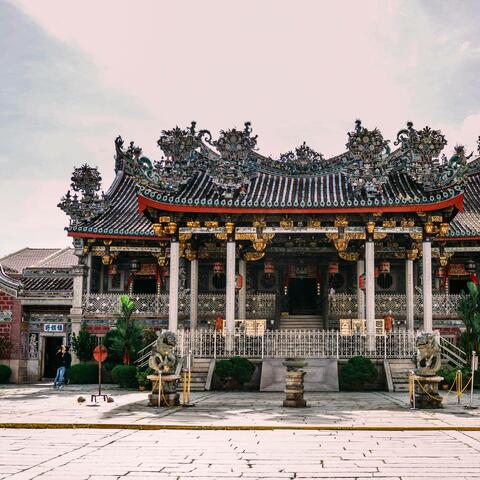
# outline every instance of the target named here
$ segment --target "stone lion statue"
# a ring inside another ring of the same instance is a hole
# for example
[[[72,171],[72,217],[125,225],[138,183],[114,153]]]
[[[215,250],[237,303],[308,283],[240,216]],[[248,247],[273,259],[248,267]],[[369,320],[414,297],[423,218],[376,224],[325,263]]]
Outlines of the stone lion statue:
[[[167,375],[175,373],[177,358],[174,352],[174,349],[176,345],[176,334],[170,331],[165,331],[159,335],[155,345],[153,346],[149,360],[149,367],[153,369],[158,374]]]
[[[422,332],[417,337],[416,341],[417,353],[413,359],[416,364],[416,374],[422,376],[434,376],[441,367],[441,357],[440,346],[435,335],[431,333]]]

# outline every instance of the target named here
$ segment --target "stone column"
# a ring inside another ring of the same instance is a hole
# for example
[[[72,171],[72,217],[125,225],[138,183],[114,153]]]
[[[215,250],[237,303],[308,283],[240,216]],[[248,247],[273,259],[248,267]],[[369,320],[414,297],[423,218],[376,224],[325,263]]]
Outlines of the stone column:
[[[238,317],[241,321],[246,319],[246,261],[240,258],[239,263],[239,275],[242,277],[243,281],[242,287],[239,289],[238,296]]]
[[[362,258],[357,261],[357,287],[356,285],[357,293],[357,319],[365,319],[365,295],[364,291],[360,287],[360,278],[365,272],[365,262]]]
[[[197,327],[198,315],[198,258],[193,258],[190,263],[190,328],[193,332]]]
[[[234,239],[230,238],[227,240],[226,271],[226,312],[225,316],[226,324],[226,334],[233,334],[235,329],[235,243]]]
[[[407,258],[405,262],[405,269],[406,277],[405,275],[406,293],[406,328],[409,332],[414,330],[414,290],[413,267],[413,259]]]
[[[422,267],[423,279],[423,305],[424,313],[423,330],[426,332],[433,332],[432,311],[432,260],[431,243],[429,235],[425,233],[423,243]]]
[[[179,283],[179,243],[177,238],[172,238],[170,245],[170,259],[169,282],[169,321],[168,326],[169,330],[175,333],[177,332],[178,324],[178,305]]]
[[[366,292],[365,296],[366,306],[366,331],[369,350],[374,350],[375,340],[375,275],[374,252],[374,247],[373,234],[371,235],[367,234],[367,240],[365,244],[365,286]]]
[[[85,274],[85,267],[82,263],[72,268],[73,284],[73,291],[72,306],[70,310],[71,328],[71,333],[77,336],[80,331],[83,319],[83,306],[82,308],[85,280],[84,278]],[[72,357],[72,364],[78,363],[78,359],[73,350],[71,351]]]
[[[87,271],[86,275],[87,277],[86,288],[86,292],[88,295],[91,291],[92,273],[92,263],[93,259],[92,257],[92,253],[90,252],[87,257],[86,260]]]

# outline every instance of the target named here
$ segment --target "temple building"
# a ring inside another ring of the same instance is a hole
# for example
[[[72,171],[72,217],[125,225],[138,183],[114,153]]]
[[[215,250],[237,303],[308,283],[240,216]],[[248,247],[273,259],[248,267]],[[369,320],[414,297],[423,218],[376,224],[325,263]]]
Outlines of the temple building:
[[[265,320],[267,329],[337,329],[341,319],[364,319],[366,334],[375,334],[377,320],[391,312],[397,328],[430,330],[456,326],[456,303],[469,275],[476,270],[475,258],[480,236],[479,195],[480,161],[457,145],[449,158],[442,154],[447,142],[441,132],[427,127],[417,131],[410,122],[399,133],[391,148],[378,129],[368,130],[358,120],[347,136],[346,152],[328,160],[305,144],[274,159],[257,153],[257,141],[248,122],[243,129],[223,130],[215,140],[208,130],[197,130],[194,122],[189,128],[164,131],[157,143],[164,157],[152,163],[133,142],[126,149],[121,137],[116,138],[115,180],[105,195],[99,195],[101,177],[96,169],[85,165],[75,170],[72,179],[73,196],[69,191],[59,205],[71,218],[68,234],[74,239],[75,250],[81,260],[76,273],[71,318],[74,325],[85,319],[108,327],[120,294],[128,293],[136,300],[138,316],[153,324],[174,330],[212,327],[218,313],[225,319],[225,332],[232,333],[248,319]]]
[[[106,193],[101,195],[101,176],[97,169],[86,164],[74,170],[69,191],[58,205],[70,218],[67,234],[72,237],[78,264],[72,265],[73,291],[69,316],[65,323],[65,336],[79,330],[84,320],[97,333],[105,333],[113,324],[121,294],[129,294],[136,303],[135,317],[156,328],[166,328],[177,332],[214,330],[219,316],[223,319],[221,334],[227,337],[247,333],[254,338],[277,332],[338,332],[341,336],[365,336],[370,349],[374,349],[375,338],[394,331],[437,330],[453,339],[461,325],[456,308],[467,281],[477,270],[480,242],[480,158],[457,145],[444,155],[447,142],[441,132],[427,127],[418,130],[409,122],[390,145],[378,129],[366,129],[359,120],[346,136],[346,152],[329,159],[304,144],[273,159],[257,152],[257,138],[248,122],[243,129],[222,130],[215,139],[209,131],[197,129],[195,123],[186,129],[176,128],[162,133],[157,143],[163,155],[153,162],[132,141],[127,147],[120,136],[115,141],[115,179]]]

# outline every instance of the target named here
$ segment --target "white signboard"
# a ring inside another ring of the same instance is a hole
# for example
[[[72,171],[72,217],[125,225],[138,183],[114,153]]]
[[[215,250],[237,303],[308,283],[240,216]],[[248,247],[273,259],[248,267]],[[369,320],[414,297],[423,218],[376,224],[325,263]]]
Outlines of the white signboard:
[[[60,323],[47,323],[49,324],[44,324],[44,332],[54,333],[59,332],[64,332],[64,324]]]

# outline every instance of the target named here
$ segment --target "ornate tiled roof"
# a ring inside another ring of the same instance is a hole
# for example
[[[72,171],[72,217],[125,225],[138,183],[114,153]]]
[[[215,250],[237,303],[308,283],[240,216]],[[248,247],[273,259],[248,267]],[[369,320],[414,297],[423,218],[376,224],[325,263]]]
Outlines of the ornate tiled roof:
[[[9,269],[17,274],[21,274],[25,268],[36,265],[38,263],[61,251],[61,249],[55,248],[31,248],[27,247],[8,255],[0,259],[0,262],[5,269]]]
[[[108,199],[108,205],[106,209],[103,213],[93,220],[86,220],[67,229],[71,232],[84,232],[94,234],[102,234],[128,236],[137,236],[154,237],[154,233],[150,222],[144,215],[139,212],[136,188],[136,183],[133,178],[122,171],[119,171],[110,189],[106,195]]]
[[[5,271],[2,265],[0,263],[0,291],[4,292],[12,296],[17,297],[20,291],[22,286],[20,281],[9,276]]]
[[[469,165],[469,173],[465,187],[464,206],[464,211],[458,213],[450,225],[449,237],[480,237],[480,157]]]
[[[125,151],[121,137],[116,138],[116,178],[106,196],[97,196],[100,175],[96,169],[86,166],[75,170],[72,185],[74,192],[82,192],[82,198],[66,195],[59,206],[71,216],[69,234],[155,238],[150,221],[139,211],[149,206],[162,210],[200,211],[201,207],[224,212],[234,208],[245,211],[257,209],[282,211],[310,209],[319,213],[333,209],[354,211],[358,208],[399,211],[417,208],[425,210],[446,207],[450,205],[461,206],[464,190],[467,157],[463,147],[457,146],[451,159],[439,155],[447,142],[441,133],[428,127],[417,131],[411,123],[398,133],[395,151],[391,152],[388,143],[377,129],[367,130],[357,120],[355,129],[348,134],[347,152],[328,160],[305,144],[274,159],[260,155],[255,150],[257,137],[252,135],[249,123],[244,130],[233,129],[221,132],[216,141],[207,130],[196,131],[195,124],[184,130],[177,128],[163,132],[158,144],[166,156],[161,161],[152,163],[133,142]],[[466,189],[466,195],[474,199],[477,185]],[[79,177],[78,170],[87,172],[88,183]]]
[[[243,196],[231,199],[225,198],[216,190],[210,176],[202,172],[195,176],[184,188],[174,195],[160,191],[149,185],[139,185],[139,194],[146,198],[170,205],[254,208],[258,207],[273,208],[321,208],[336,207],[340,208],[353,207],[419,205],[441,202],[459,195],[464,191],[460,185],[433,192],[426,192],[422,189],[406,175],[400,172],[391,173],[383,186],[383,195],[374,198],[356,197],[346,175],[341,172],[303,176],[274,175],[260,171],[251,182],[247,191]]]

